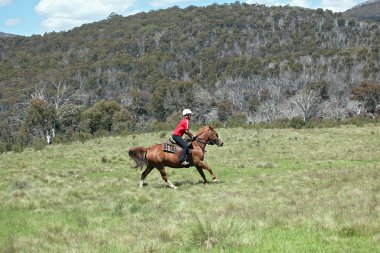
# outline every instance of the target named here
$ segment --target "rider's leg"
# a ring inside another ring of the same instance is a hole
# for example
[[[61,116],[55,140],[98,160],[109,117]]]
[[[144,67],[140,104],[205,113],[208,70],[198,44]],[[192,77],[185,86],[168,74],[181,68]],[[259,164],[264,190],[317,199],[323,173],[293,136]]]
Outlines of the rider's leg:
[[[183,154],[182,152],[180,156],[180,161],[183,162],[184,162],[188,153],[188,147],[187,143],[184,139],[179,136],[175,135],[172,136],[172,137],[176,142],[179,146],[180,145],[184,150]]]

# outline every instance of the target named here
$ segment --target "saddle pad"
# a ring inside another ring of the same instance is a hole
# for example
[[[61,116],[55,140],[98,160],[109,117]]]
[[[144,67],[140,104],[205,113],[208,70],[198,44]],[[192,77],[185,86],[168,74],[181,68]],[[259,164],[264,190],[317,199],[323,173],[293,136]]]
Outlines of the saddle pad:
[[[176,153],[176,147],[174,145],[167,143],[163,143],[162,145],[163,151],[172,153]]]

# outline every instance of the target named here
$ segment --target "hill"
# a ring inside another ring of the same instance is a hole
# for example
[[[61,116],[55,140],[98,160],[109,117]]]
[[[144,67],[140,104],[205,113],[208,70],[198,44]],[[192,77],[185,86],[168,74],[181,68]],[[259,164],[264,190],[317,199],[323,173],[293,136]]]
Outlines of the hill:
[[[242,4],[238,3],[203,7],[172,8],[124,17],[113,13],[105,20],[81,26],[70,31],[25,37],[0,38],[0,129],[3,142],[26,141],[42,136],[54,128],[57,134],[111,132],[127,130],[131,132],[147,128],[156,129],[158,125],[168,122],[174,125],[182,108],[189,107],[195,112],[194,122],[199,124],[219,120],[223,125],[236,122],[245,123],[270,122],[283,119],[299,118],[303,121],[308,121],[312,118],[342,119],[353,116],[365,111],[375,114],[379,96],[367,100],[366,94],[377,89],[380,78],[380,29],[378,24],[362,22],[327,10],[314,10],[289,6],[281,7]],[[98,103],[105,99],[116,103]],[[360,88],[353,95],[353,88]]]
[[[355,18],[360,20],[364,20],[380,22],[380,0],[371,0],[365,2],[350,9],[343,13],[347,16],[351,16]]]
[[[7,37],[11,37],[16,36],[18,35],[11,34],[0,32],[0,37],[5,37],[3,38]]]

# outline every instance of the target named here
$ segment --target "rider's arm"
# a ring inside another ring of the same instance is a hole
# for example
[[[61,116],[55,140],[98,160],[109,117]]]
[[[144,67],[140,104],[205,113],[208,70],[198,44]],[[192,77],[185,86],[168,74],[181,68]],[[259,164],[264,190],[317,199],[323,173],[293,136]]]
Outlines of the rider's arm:
[[[186,136],[187,134],[192,140],[194,137],[194,135],[187,129],[185,132]]]

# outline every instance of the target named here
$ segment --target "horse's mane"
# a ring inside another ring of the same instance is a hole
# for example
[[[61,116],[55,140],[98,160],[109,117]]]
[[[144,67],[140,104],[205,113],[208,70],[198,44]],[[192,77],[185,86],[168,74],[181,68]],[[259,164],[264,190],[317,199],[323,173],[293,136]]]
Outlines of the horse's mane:
[[[212,129],[209,125],[205,125],[207,126],[202,126],[204,127],[200,128],[197,134],[198,135],[203,132],[209,129],[209,128]]]

